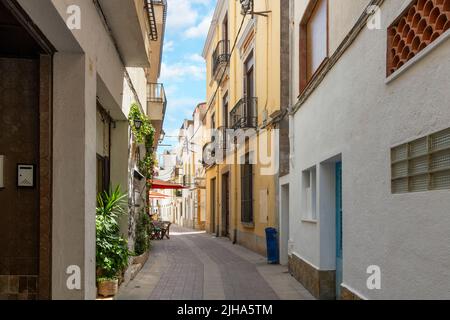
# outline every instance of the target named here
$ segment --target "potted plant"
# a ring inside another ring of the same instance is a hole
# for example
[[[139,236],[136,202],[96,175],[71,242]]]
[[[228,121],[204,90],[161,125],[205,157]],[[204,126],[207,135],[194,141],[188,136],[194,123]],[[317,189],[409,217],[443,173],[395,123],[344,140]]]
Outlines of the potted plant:
[[[121,193],[119,186],[116,189],[109,192],[104,192],[98,195],[97,199],[96,220],[96,254],[98,294],[105,297],[113,296],[117,294],[119,282],[119,275],[128,265],[128,261],[130,254],[128,248],[127,242],[119,233],[119,227],[118,218],[125,213],[124,208],[126,195]]]

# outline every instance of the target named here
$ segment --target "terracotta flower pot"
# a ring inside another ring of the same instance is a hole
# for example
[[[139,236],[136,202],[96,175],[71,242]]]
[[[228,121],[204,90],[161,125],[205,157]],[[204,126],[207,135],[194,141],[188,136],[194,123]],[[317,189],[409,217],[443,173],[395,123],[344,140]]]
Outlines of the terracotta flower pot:
[[[114,279],[116,280],[105,280],[98,282],[98,294],[101,296],[106,297],[110,297],[114,296],[118,293],[118,289],[119,283],[118,279]]]

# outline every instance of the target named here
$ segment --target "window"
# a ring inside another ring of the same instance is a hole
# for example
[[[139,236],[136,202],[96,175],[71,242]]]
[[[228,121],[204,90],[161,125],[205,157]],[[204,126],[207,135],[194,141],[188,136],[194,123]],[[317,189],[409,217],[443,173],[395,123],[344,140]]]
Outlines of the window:
[[[251,52],[248,57],[244,64],[244,96],[248,98],[251,98],[255,96],[254,91],[254,57],[253,52]]]
[[[319,70],[328,57],[328,0],[311,0],[300,25],[300,91],[303,91],[316,72]]]
[[[388,29],[387,77],[402,67],[405,63],[413,58],[450,28],[450,0],[416,0],[402,13]]]
[[[97,194],[104,192],[108,192],[109,187],[110,183],[110,167],[109,158],[107,157],[103,157],[97,154]]]
[[[302,203],[303,219],[315,221],[317,219],[316,208],[316,178],[317,176],[316,171],[316,167],[310,169],[303,172],[302,177]]]
[[[229,106],[228,91],[223,98],[223,126],[226,128],[230,127],[229,126]]]
[[[212,129],[216,129],[216,117],[214,112],[211,117],[211,127]]]
[[[392,193],[397,194],[413,192],[419,192],[450,189],[450,129],[448,129],[396,147],[391,150],[391,155]]]
[[[225,45],[228,46],[229,35],[228,34],[228,15],[226,15],[223,21],[222,28],[222,39],[225,41]],[[225,52],[228,52],[228,49],[227,46]]]
[[[250,161],[250,155],[246,153],[245,160],[245,164],[241,165],[241,221],[244,223],[254,223],[253,206],[253,166]]]
[[[244,64],[244,97],[246,108],[244,108],[244,114],[245,120],[247,124],[251,124],[255,122],[254,118],[255,118],[257,113],[256,106],[254,102],[255,94],[255,84],[254,61],[254,55],[252,51]]]

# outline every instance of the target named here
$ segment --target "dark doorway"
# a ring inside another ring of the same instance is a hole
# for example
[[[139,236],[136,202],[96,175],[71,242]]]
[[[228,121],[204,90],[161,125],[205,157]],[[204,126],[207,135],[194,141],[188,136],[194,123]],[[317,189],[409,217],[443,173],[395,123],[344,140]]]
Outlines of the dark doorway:
[[[0,125],[2,129],[0,137],[0,155],[4,155],[4,188],[0,189],[0,201],[2,208],[0,218],[0,275],[3,279],[0,284],[8,286],[0,288],[0,299],[51,299],[51,175],[51,98],[52,56],[53,51],[32,24],[28,23],[29,19],[15,1],[0,0],[0,42],[5,45],[0,46]],[[34,170],[32,187],[22,187],[18,182],[18,164],[34,165]]]
[[[216,228],[216,220],[215,222],[216,216],[216,180],[215,178],[211,180],[210,185],[210,207],[211,211],[210,216],[210,232],[214,234],[215,233],[217,233]]]

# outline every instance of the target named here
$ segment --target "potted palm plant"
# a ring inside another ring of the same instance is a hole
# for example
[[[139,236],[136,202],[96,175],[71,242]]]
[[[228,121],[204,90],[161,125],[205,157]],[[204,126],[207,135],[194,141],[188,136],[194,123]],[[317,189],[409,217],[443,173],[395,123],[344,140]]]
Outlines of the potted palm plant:
[[[127,267],[130,254],[128,248],[127,241],[120,235],[118,218],[125,213],[125,204],[126,194],[122,194],[119,186],[117,188],[108,192],[104,192],[98,195],[97,199],[96,220],[96,250],[97,278],[98,294],[105,297],[114,296],[118,293],[119,277],[120,273]]]

